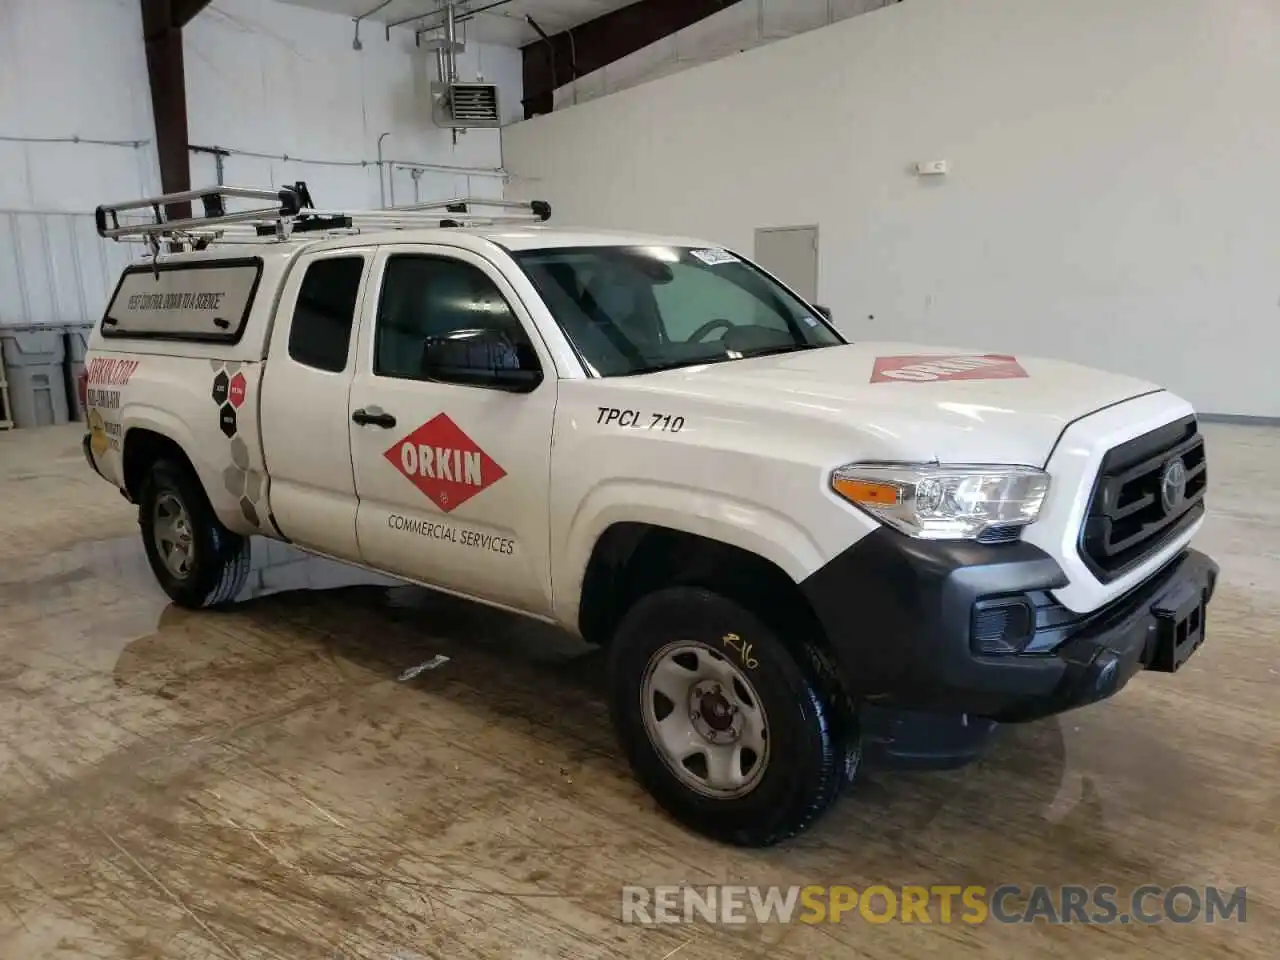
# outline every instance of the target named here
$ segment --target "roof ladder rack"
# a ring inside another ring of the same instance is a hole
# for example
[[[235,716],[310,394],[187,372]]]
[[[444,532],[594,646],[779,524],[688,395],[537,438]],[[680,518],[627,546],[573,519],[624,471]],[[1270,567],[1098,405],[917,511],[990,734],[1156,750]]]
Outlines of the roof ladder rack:
[[[526,201],[487,199],[457,198],[450,200],[429,202],[392,207],[386,212],[425,213],[439,211],[452,215],[441,220],[441,226],[461,226],[471,223],[532,222],[544,222],[550,219],[551,211],[549,203],[540,200]],[[493,215],[477,212],[474,207],[492,207],[502,210],[521,211],[518,213]]]
[[[118,203],[99,205],[95,211],[95,220],[99,236],[110,239],[176,234],[205,227],[293,217],[303,209],[303,194],[309,202],[305,184],[300,183],[295,187],[275,190],[221,186],[216,188],[180,192]],[[169,205],[202,201],[204,216],[170,220],[167,211]],[[227,212],[226,200],[230,198],[275,201],[275,206],[234,212]],[[151,218],[143,221],[121,222],[120,213],[148,210]]]
[[[157,251],[161,240],[192,249],[203,249],[213,242],[258,242],[287,239],[295,233],[334,233],[365,230],[393,230],[490,225],[505,223],[540,223],[549,220],[552,210],[547,202],[465,198],[362,211],[316,210],[304,181],[289,187],[279,188],[211,187],[98,206],[94,215],[99,236],[115,240],[141,240]],[[200,201],[203,215],[170,219],[168,212],[170,205]],[[269,206],[230,211],[229,200],[269,201]]]

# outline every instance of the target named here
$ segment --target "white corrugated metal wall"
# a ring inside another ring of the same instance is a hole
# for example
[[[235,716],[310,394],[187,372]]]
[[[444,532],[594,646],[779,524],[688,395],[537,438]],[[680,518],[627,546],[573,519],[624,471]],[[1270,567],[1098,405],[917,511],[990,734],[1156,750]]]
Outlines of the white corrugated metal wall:
[[[127,0],[5,0],[0,5],[0,171],[0,323],[83,323],[93,320],[129,251],[99,241],[90,216],[95,205],[113,198],[151,193],[157,184],[152,122],[138,3]]]
[[[433,57],[414,46],[411,29],[395,30],[390,41],[374,30],[355,51],[348,17],[260,0],[216,0],[184,30],[190,142],[232,149],[225,163],[225,182],[265,187],[307,179],[318,205],[376,208],[381,200],[376,144],[383,133],[387,199],[402,203],[460,195],[503,196],[499,131],[471,130],[457,139],[432,125],[429,90]],[[95,321],[123,264],[141,253],[141,247],[101,241],[93,228],[92,210],[101,203],[152,195],[160,191],[138,0],[0,0],[0,215],[0,325],[36,323],[73,324]],[[522,80],[520,51],[471,42],[459,62],[461,77],[498,83],[504,115],[513,117],[521,110]],[[195,153],[192,157],[192,183],[199,186],[217,182],[213,156]]]
[[[0,317],[6,325],[34,323],[87,324],[95,322],[113,285],[134,251],[122,245],[104,243],[96,233],[92,214],[73,212],[0,209]]]

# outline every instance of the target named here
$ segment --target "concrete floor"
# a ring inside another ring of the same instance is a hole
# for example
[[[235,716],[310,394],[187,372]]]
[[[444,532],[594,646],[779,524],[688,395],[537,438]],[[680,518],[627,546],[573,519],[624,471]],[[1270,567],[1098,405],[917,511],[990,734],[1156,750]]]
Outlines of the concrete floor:
[[[382,586],[361,573],[258,544],[250,596],[228,613],[190,614],[170,606],[147,570],[130,507],[82,463],[76,427],[0,434],[0,958],[468,958],[932,957],[946,947],[956,957],[1273,957],[1280,938],[1280,603],[1280,431],[1209,426],[1213,515],[1199,541],[1224,567],[1206,645],[1178,676],[1141,676],[1115,701],[1008,732],[980,764],[948,774],[870,774],[812,831],[785,847],[750,853],[710,844],[673,826],[634,783],[615,750],[599,690],[600,658],[555,632],[415,588]],[[623,884],[982,884],[1247,885],[1247,923],[1133,926],[871,925],[854,916],[839,925],[637,926],[618,922]],[[440,654],[450,660],[407,680],[404,672]]]

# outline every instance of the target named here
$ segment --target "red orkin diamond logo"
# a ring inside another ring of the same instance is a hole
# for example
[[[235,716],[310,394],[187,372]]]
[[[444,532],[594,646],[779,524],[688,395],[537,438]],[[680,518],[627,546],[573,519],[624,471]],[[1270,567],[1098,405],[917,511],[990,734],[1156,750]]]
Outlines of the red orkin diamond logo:
[[[387,450],[383,455],[443,512],[450,512],[504,477],[506,472],[443,412],[419,427]]]
[[[1028,374],[1013,355],[984,354],[980,355],[918,355],[879,357],[875,359],[870,382],[924,382],[1026,378]]]

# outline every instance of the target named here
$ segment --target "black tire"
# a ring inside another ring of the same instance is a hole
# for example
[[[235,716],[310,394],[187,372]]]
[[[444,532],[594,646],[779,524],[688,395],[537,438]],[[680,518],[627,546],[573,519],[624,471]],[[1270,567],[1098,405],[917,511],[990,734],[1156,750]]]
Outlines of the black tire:
[[[644,597],[626,613],[611,643],[609,669],[610,709],[615,731],[637,779],[673,817],[698,833],[739,846],[762,848],[794,836],[814,823],[834,801],[857,760],[852,760],[840,719],[842,706],[833,696],[825,659],[802,640],[796,642],[808,656],[797,657],[760,618],[741,605],[700,587],[671,587]],[[765,768],[754,788],[743,796],[728,798],[706,796],[684,783],[670,768],[648,734],[643,716],[643,682],[651,657],[673,642],[692,642],[723,656],[748,676],[768,718],[769,754]],[[736,635],[734,643],[725,643],[726,635]]]
[[[229,530],[218,520],[198,479],[186,464],[169,460],[157,460],[143,482],[139,500],[139,525],[148,560],[155,576],[167,595],[179,606],[195,609],[217,606],[232,601],[246,584],[250,566],[250,543],[248,539]],[[161,555],[155,534],[156,504],[164,496],[176,497],[190,519],[191,553],[189,568],[185,576],[177,576],[169,569]]]

